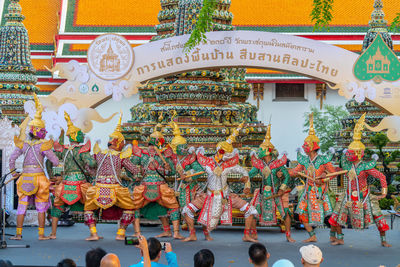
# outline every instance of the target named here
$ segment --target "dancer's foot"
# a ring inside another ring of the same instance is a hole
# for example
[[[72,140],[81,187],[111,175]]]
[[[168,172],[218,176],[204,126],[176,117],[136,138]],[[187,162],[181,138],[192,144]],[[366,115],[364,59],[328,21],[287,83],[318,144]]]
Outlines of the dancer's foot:
[[[48,237],[49,237],[50,240],[55,240],[56,238],[56,234],[51,233]]]
[[[102,239],[102,237],[100,237],[96,234],[92,234],[87,238],[84,240],[89,241],[99,241],[97,240]]]
[[[205,235],[206,242],[207,241],[213,241],[214,239],[209,235]]]
[[[175,239],[181,240],[184,239],[184,235],[183,237],[179,232],[180,231],[175,231],[173,237]]]
[[[156,238],[171,237],[172,237],[172,232],[170,231],[164,231],[164,232],[156,236]]]
[[[337,241],[338,239],[335,237],[331,236],[330,239],[331,244]]]
[[[125,240],[125,235],[119,235],[117,234],[115,239],[119,241],[121,241]]]
[[[287,241],[291,243],[295,243],[297,241],[294,239],[290,236],[286,236]]]
[[[305,240],[303,240],[303,243],[317,242],[317,240],[316,235],[314,235]]]
[[[392,247],[392,245],[391,245],[385,241],[380,243],[382,244],[381,245],[384,247]]]
[[[335,246],[340,245],[344,245],[344,240],[342,239],[336,239],[336,241],[332,242],[331,241],[331,245]]]
[[[48,240],[51,238],[49,237],[44,235],[40,235],[38,238],[38,240],[42,241],[43,240]]]
[[[9,238],[11,240],[22,240],[22,235],[16,235]]]
[[[195,235],[190,235],[189,237],[185,238],[182,240],[180,241],[184,242],[197,241],[197,236]]]
[[[244,235],[242,239],[244,242],[256,242],[258,241],[250,237],[250,235]]]

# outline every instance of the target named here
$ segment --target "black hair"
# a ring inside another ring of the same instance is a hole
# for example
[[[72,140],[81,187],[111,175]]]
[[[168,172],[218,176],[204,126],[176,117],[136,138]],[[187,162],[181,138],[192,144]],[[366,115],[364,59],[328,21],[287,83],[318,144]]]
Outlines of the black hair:
[[[148,244],[148,245],[150,260],[152,260],[156,259],[161,250],[161,244],[159,240],[153,237],[152,237],[147,240]]]
[[[6,260],[0,260],[0,267],[12,267],[13,265],[10,261]]]
[[[99,267],[100,265],[101,259],[107,254],[106,251],[99,247],[98,248],[92,249],[87,252],[85,257],[86,267]]]
[[[214,258],[214,254],[208,249],[203,249],[199,251],[194,255],[194,267],[212,267],[214,264],[215,259]]]
[[[64,259],[57,264],[57,267],[76,267],[76,263],[71,259],[67,258],[65,259]]]
[[[266,248],[263,244],[259,243],[255,243],[251,245],[248,252],[250,258],[253,263],[253,264],[260,265],[266,262],[267,260],[267,252]]]

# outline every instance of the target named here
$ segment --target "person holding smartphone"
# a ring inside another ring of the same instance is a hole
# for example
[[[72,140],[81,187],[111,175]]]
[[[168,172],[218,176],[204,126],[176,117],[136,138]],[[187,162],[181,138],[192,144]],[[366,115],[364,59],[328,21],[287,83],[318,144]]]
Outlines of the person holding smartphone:
[[[129,266],[132,267],[160,267],[164,266],[173,267],[178,267],[177,258],[176,254],[172,251],[172,247],[170,243],[166,242],[161,243],[158,239],[152,237],[147,240],[141,235],[138,238],[138,243],[137,247],[141,248],[141,253],[143,257],[139,263]],[[161,257],[162,251],[163,250],[165,251],[165,255],[168,265],[158,263]]]

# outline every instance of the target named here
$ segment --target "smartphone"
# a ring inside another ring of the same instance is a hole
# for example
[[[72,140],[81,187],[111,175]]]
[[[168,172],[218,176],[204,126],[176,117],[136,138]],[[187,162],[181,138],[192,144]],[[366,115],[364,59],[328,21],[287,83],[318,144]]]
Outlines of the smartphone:
[[[139,241],[138,237],[132,236],[126,236],[125,239],[125,245],[139,245]]]
[[[166,242],[160,242],[161,244],[161,250],[164,251],[165,251],[166,247]]]

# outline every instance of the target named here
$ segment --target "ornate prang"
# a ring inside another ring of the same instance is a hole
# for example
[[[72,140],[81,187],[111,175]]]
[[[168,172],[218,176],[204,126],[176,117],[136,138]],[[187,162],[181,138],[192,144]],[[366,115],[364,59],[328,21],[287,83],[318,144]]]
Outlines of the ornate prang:
[[[37,81],[34,68],[31,61],[30,46],[27,30],[23,24],[24,17],[21,13],[21,7],[18,0],[11,0],[8,9],[8,13],[4,16],[6,23],[1,27],[0,34],[0,91],[1,115],[9,118],[15,123],[21,123],[26,116],[24,110],[24,105],[25,101],[33,99],[32,93],[40,90],[35,85]]]
[[[241,122],[247,124],[241,131],[234,145],[241,150],[241,154],[249,155],[249,147],[256,148],[262,143],[267,128],[257,120],[257,107],[246,102],[252,86],[245,79],[246,69],[240,68],[216,68],[214,69],[196,70],[183,73],[157,80],[153,80],[138,89],[143,102],[131,108],[132,119],[123,126],[123,132],[127,140],[138,140],[141,145],[145,144],[155,125],[159,122],[164,125],[168,124],[173,116],[175,121],[179,124],[183,137],[186,138],[189,146],[202,146],[215,152],[215,144],[225,140]],[[155,27],[157,34],[151,41],[162,40],[169,37],[189,34],[193,31],[203,4],[203,0],[161,0],[161,10],[158,15],[160,24]],[[234,30],[232,23],[233,16],[229,9],[231,0],[217,0],[211,26],[212,31],[227,31]],[[198,49],[194,48],[186,57],[190,57],[195,62],[202,56]],[[163,133],[168,143],[173,137],[171,127],[164,127]],[[163,49],[167,50],[171,49],[169,41],[165,41]]]

